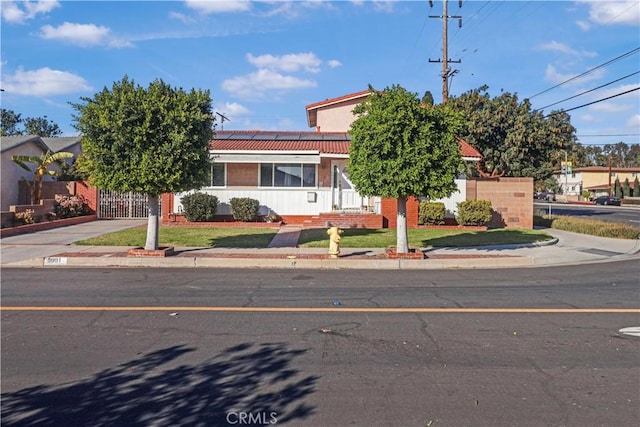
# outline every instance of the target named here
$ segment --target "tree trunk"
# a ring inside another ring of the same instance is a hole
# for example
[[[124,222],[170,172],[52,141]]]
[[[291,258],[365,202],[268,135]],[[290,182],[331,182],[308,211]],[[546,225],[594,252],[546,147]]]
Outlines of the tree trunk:
[[[157,250],[159,247],[159,197],[154,195],[148,195],[148,201],[149,211],[147,231],[146,241],[144,249],[147,250]]]
[[[397,253],[408,253],[409,250],[408,245],[407,222],[406,208],[407,198],[405,197],[399,197],[397,200],[397,219],[396,232],[397,236],[396,249]]]

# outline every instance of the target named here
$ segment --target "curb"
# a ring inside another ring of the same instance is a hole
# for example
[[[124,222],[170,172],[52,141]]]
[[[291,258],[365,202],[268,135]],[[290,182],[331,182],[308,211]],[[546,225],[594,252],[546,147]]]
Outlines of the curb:
[[[244,268],[267,269],[368,269],[391,270],[477,269],[534,266],[534,259],[522,256],[514,256],[501,258],[465,258],[412,260],[408,259],[345,260],[341,259],[301,259],[219,258],[150,258],[134,257],[130,258],[118,257],[52,257],[36,258],[5,265],[9,267],[42,268],[63,268],[67,267],[84,268],[116,267],[131,268],[147,267],[158,268]]]

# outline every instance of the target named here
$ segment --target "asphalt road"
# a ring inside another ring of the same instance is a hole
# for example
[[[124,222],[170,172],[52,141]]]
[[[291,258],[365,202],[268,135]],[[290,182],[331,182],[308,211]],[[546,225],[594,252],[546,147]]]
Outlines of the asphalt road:
[[[534,269],[407,272],[373,271],[80,269],[50,270],[2,269],[2,425],[158,425],[252,425],[359,426],[553,426],[636,426],[640,418],[640,338],[620,334],[621,327],[640,326],[640,266],[622,262],[589,266]]]
[[[625,224],[640,227],[640,207],[611,206],[566,204],[558,202],[554,203],[548,203],[534,202],[534,209],[544,210],[547,214],[550,206],[553,215],[562,215],[584,217],[600,220]]]

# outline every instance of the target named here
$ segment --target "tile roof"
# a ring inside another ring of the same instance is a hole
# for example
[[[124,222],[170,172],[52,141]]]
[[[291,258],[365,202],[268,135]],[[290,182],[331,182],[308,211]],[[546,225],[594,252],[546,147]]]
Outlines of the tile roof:
[[[297,132],[275,131],[216,131],[215,137],[210,143],[210,149],[218,151],[243,150],[250,151],[317,151],[322,154],[348,154],[350,142],[347,134],[343,132]]]
[[[347,132],[298,132],[276,131],[255,131],[216,131],[215,138],[210,141],[210,149],[217,151],[229,151],[233,150],[254,151],[317,151],[322,154],[338,154],[349,155],[350,138]],[[464,141],[460,139],[461,152],[463,157],[479,160],[482,156],[477,150]]]
[[[363,91],[357,92],[334,98],[310,104],[306,106],[306,111],[310,110],[315,109],[337,103],[349,100],[363,98],[367,97],[371,92],[369,89]]]

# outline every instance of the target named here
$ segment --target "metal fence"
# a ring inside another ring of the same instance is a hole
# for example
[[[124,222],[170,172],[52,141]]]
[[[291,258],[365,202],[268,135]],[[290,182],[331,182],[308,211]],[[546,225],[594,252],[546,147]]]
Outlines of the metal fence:
[[[148,199],[147,195],[133,192],[123,193],[107,190],[99,190],[98,205],[98,218],[105,219],[117,219],[147,218],[149,213],[148,210]]]

